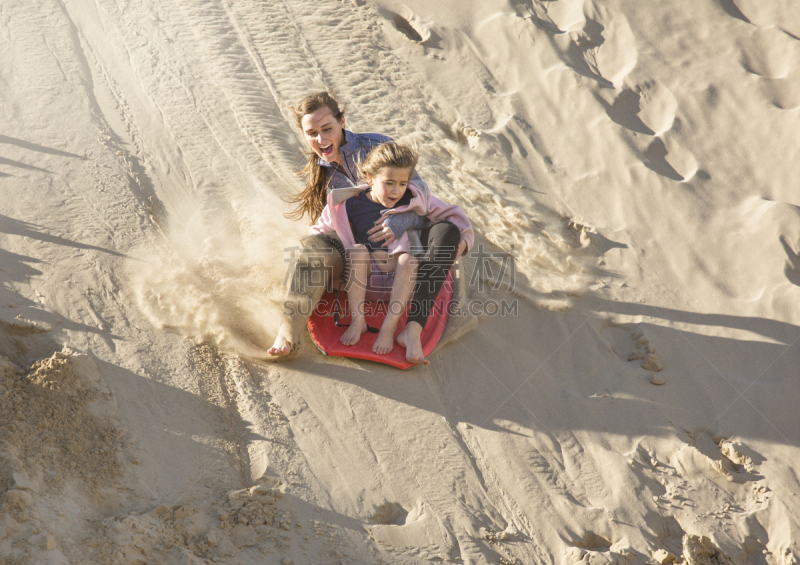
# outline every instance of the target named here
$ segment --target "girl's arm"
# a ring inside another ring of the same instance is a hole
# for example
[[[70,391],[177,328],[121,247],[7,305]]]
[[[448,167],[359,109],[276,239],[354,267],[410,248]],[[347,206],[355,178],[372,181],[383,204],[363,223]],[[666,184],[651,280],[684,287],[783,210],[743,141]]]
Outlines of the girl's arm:
[[[390,229],[395,239],[399,238],[403,233],[409,229],[420,229],[427,224],[425,218],[411,211],[390,215],[384,220],[384,224]]]
[[[370,239],[373,243],[378,243],[386,247],[399,238],[409,229],[419,229],[423,227],[428,223],[424,217],[420,216],[413,211],[407,211],[389,215],[382,221],[368,231]]]

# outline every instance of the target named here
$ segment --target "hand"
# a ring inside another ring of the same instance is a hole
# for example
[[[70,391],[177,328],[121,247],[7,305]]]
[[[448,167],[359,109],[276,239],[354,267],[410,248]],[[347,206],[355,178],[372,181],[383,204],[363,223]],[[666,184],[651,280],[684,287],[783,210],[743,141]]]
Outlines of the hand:
[[[456,257],[456,261],[460,257],[466,253],[467,243],[463,240],[462,239],[459,243],[457,250]]]
[[[382,222],[377,224],[367,232],[369,241],[376,243],[381,243],[381,247],[386,247],[396,240],[389,227]]]

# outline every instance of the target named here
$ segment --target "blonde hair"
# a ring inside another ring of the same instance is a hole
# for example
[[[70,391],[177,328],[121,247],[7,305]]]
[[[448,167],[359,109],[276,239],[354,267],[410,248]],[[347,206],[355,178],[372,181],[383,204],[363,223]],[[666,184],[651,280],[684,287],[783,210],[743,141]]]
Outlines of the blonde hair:
[[[392,141],[388,141],[375,146],[364,160],[358,164],[359,177],[362,182],[366,182],[369,177],[373,177],[380,173],[385,167],[406,168],[410,169],[409,178],[418,162],[418,150],[414,147],[408,146]]]
[[[305,177],[306,185],[305,189],[300,193],[284,200],[291,204],[297,204],[295,209],[285,214],[288,219],[298,220],[308,213],[311,224],[315,223],[321,214],[326,204],[328,179],[326,173],[320,165],[318,155],[312,151],[307,151],[308,161],[305,167],[297,174]],[[302,118],[307,115],[326,107],[330,110],[333,117],[339,122],[344,116],[344,110],[340,108],[338,101],[329,92],[319,92],[307,96],[302,99],[293,107],[289,107],[294,115],[298,127],[302,130]]]

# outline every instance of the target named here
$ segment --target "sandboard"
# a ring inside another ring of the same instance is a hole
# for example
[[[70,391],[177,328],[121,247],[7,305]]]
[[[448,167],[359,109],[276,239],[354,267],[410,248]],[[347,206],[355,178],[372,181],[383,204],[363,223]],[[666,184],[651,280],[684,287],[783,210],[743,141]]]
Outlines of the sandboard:
[[[396,343],[390,353],[381,356],[371,351],[378,333],[365,332],[358,343],[352,346],[345,346],[339,340],[347,328],[340,325],[350,323],[349,312],[344,312],[346,293],[340,292],[338,298],[335,292],[325,292],[316,310],[310,317],[308,323],[309,332],[315,344],[326,355],[362,359],[390,365],[404,370],[416,365],[406,360],[405,348]],[[436,298],[432,311],[421,335],[424,356],[428,357],[434,350],[440,339],[447,323],[448,309],[453,296],[452,269]],[[380,329],[387,311],[387,303],[368,303],[367,323],[371,327]],[[403,329],[406,323],[409,306],[401,317],[395,336]],[[338,309],[340,326],[336,327],[334,312]]]

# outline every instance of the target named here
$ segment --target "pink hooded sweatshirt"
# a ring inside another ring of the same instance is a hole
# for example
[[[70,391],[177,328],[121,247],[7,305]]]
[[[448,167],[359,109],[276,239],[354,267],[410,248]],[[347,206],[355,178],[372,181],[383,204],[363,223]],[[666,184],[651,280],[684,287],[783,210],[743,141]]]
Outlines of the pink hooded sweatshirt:
[[[427,186],[410,181],[407,189],[412,191],[412,198],[409,204],[386,210],[381,217],[381,221],[391,214],[412,211],[434,223],[447,220],[457,226],[461,233],[461,240],[466,242],[468,251],[474,245],[474,235],[472,226],[465,213],[459,206],[447,204],[430,194]],[[337,234],[346,249],[356,245],[346,210],[345,201],[367,188],[366,184],[360,186],[334,189],[329,192],[327,204],[316,224],[310,228],[309,235],[323,234],[333,232]],[[411,248],[421,248],[418,233],[411,234],[412,241],[409,241],[410,229],[387,247],[390,256],[402,252],[410,252]]]

